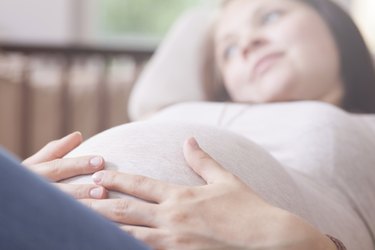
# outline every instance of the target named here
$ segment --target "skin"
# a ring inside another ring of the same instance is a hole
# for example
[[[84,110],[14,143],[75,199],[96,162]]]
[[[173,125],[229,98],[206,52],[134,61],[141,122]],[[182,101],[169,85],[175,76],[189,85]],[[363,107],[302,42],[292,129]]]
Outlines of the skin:
[[[343,95],[343,83],[340,75],[339,54],[333,36],[321,17],[313,8],[304,3],[294,0],[235,0],[226,5],[219,18],[214,38],[216,59],[223,77],[225,85],[231,97],[234,102],[257,103],[305,100],[319,100],[339,106]]]
[[[75,132],[61,139],[50,142],[39,151],[37,153],[23,161],[23,165],[27,167],[32,171],[46,178],[52,182],[57,182],[75,176],[87,174],[91,174],[104,168],[104,159],[99,156],[88,156],[73,158],[68,158],[62,159],[65,155],[75,148],[80,145],[83,139],[81,133]],[[107,197],[107,191],[102,187],[92,184],[77,185],[58,183],[54,183],[58,188],[78,199],[91,198],[96,198],[98,199]]]

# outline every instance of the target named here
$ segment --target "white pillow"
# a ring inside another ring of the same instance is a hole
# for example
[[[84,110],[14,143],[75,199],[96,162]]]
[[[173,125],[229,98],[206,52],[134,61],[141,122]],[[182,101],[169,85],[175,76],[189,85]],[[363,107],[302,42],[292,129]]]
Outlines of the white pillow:
[[[196,9],[185,13],[173,26],[136,83],[129,100],[129,116],[131,120],[140,120],[168,105],[186,101],[196,101],[203,100],[204,96],[202,86],[201,70],[203,69],[204,57],[201,55],[204,50],[206,35],[214,16],[214,12],[204,9]]]

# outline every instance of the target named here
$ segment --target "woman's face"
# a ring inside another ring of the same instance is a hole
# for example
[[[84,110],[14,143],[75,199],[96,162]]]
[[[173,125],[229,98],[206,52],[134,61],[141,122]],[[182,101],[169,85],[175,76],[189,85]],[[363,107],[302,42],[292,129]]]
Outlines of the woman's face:
[[[339,105],[343,95],[343,86],[340,74],[339,55],[333,36],[328,27],[320,16],[313,8],[302,2],[295,0],[233,0],[222,10],[215,32],[215,55],[224,80],[225,85],[233,101],[239,102],[256,103],[303,100],[319,100]]]

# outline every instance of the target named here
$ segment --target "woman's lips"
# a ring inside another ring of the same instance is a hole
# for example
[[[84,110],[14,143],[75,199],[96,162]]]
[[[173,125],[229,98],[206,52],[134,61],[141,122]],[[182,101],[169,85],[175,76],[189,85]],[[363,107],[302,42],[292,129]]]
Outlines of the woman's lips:
[[[262,75],[274,65],[276,61],[282,57],[283,53],[279,52],[275,53],[272,53],[262,57],[256,61],[253,68],[252,73],[251,75],[253,79]]]

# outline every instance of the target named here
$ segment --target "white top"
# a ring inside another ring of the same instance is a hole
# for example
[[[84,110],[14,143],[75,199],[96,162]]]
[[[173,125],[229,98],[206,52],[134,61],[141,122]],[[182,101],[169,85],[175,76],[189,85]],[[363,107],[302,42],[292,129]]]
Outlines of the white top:
[[[195,136],[203,148],[226,168],[238,176],[261,196],[273,204],[301,216],[323,232],[341,239],[349,249],[374,250],[373,241],[375,229],[375,169],[375,155],[372,151],[375,147],[375,117],[371,115],[352,115],[330,105],[316,102],[295,102],[297,103],[272,104],[252,106],[239,104],[207,103],[189,103],[176,105],[166,109],[145,122],[138,122],[116,127],[95,136],[76,149],[70,156],[89,154],[102,154],[108,163],[107,167],[177,183],[189,185],[202,184],[202,180],[186,166],[182,153],[182,143],[188,136]],[[73,182],[89,182],[90,178],[76,178]]]

